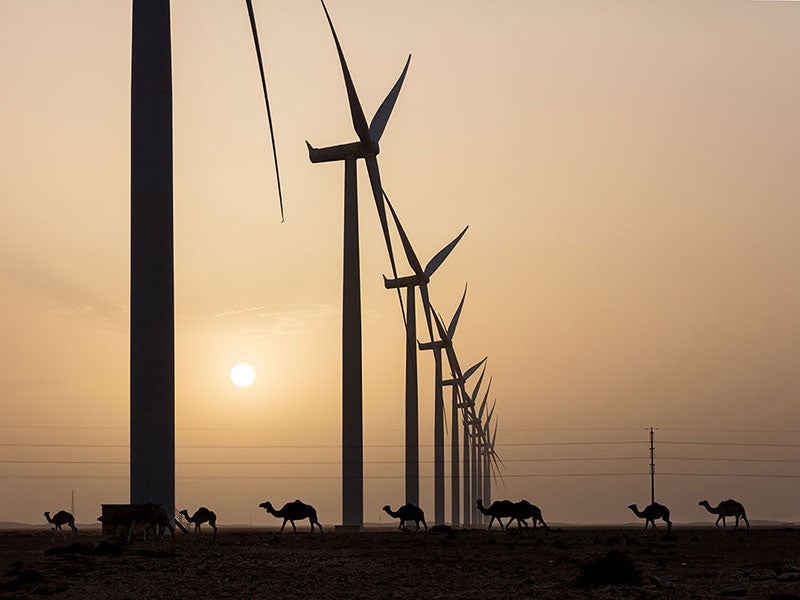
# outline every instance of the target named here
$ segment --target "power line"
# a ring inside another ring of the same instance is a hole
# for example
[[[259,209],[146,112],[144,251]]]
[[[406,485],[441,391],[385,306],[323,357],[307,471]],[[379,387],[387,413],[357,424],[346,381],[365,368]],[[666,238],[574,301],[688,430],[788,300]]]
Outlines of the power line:
[[[280,476],[244,476],[227,475],[223,476],[187,476],[175,477],[179,481],[211,481],[226,480],[245,481],[252,480],[257,481],[284,480],[341,480],[340,476],[323,475],[315,476],[302,476],[298,475]],[[128,476],[91,474],[87,475],[0,475],[0,479],[19,480],[61,480],[65,479],[92,480],[128,480]],[[503,478],[599,477],[622,477],[633,476],[642,477],[650,474],[646,471],[640,472],[592,473],[566,473],[504,474]],[[749,474],[721,473],[684,473],[660,472],[660,476],[699,477],[763,478],[800,479],[800,474]],[[382,480],[389,479],[404,479],[404,475],[364,475],[364,479]],[[424,479],[434,479],[434,475],[419,475]]]
[[[176,445],[176,449],[329,449],[342,448],[342,444],[309,444],[305,445],[295,444],[291,445],[277,444],[191,444],[189,445]],[[508,447],[557,446],[635,445],[645,444],[645,441],[585,441],[581,442],[549,442],[511,443],[497,444],[497,446]],[[68,443],[37,443],[1,442],[0,447],[18,447],[89,448],[129,448],[129,444],[90,444]],[[378,444],[374,445],[364,444],[363,448],[405,448],[404,444]],[[434,444],[420,444],[420,447],[434,448]]]

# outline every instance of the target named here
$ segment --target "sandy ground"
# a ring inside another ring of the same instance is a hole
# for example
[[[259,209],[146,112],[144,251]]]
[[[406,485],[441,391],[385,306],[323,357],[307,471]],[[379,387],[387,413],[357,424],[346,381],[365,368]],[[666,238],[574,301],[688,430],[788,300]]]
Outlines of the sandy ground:
[[[675,529],[673,536],[631,528],[563,528],[527,537],[479,530],[413,535],[391,530],[309,537],[305,524],[297,537],[263,529],[221,530],[216,543],[206,534],[194,540],[179,533],[174,542],[168,539],[110,546],[96,531],[53,543],[47,531],[0,531],[0,598],[159,598],[513,598],[714,598],[737,597],[800,600],[800,530],[776,528],[724,535],[713,529]],[[612,564],[600,568],[596,575],[601,580],[581,584],[580,576],[594,573],[586,564],[611,553]],[[626,560],[641,577],[637,583],[610,583],[601,579],[616,574],[625,575]]]

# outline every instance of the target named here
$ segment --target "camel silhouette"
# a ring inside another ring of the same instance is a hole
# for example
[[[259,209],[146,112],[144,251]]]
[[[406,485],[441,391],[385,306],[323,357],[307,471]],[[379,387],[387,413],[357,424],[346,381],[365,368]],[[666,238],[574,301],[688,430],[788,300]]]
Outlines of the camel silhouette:
[[[194,530],[195,534],[201,533],[201,524],[208,522],[213,531],[212,543],[216,538],[217,533],[216,520],[216,514],[205,507],[201,507],[196,510],[194,514],[190,517],[187,510],[182,510],[178,512],[190,523],[193,523],[195,527]]]
[[[44,516],[47,522],[55,526],[51,528],[53,533],[52,540],[55,540],[56,532],[60,532],[65,539],[65,535],[61,525],[67,524],[71,529],[73,534],[77,534],[77,529],[74,523],[74,516],[70,513],[60,509],[51,519],[50,515],[50,511],[44,512]]]
[[[518,524],[518,533],[523,525],[527,531],[528,528],[527,519],[532,519],[532,527],[534,531],[537,527],[537,523],[541,523],[545,531],[549,532],[549,527],[542,518],[542,513],[539,507],[526,500],[513,503],[513,514],[506,525],[506,531],[513,520],[517,520]]]
[[[670,520],[670,510],[665,506],[654,502],[640,512],[636,504],[632,504],[627,507],[632,510],[637,517],[645,519],[645,528],[646,530],[651,523],[654,529],[657,528],[654,520],[661,519],[667,523],[667,533],[671,532],[672,523]]]
[[[392,517],[400,520],[399,530],[407,530],[405,523],[408,521],[414,521],[416,525],[415,533],[419,531],[420,526],[420,522],[423,524],[426,534],[428,529],[425,520],[423,510],[413,504],[408,503],[400,507],[399,507],[397,511],[392,511],[390,505],[383,506],[383,510]]]
[[[724,530],[726,527],[726,517],[735,517],[735,522],[734,531],[738,528],[740,519],[743,519],[746,524],[747,531],[749,532],[749,522],[746,515],[745,510],[742,504],[732,499],[728,499],[719,503],[717,507],[712,508],[709,504],[707,500],[699,501],[698,506],[704,506],[709,513],[718,515],[715,525],[719,528],[719,521],[722,520]]]
[[[281,535],[288,520],[292,525],[295,535],[298,535],[294,521],[308,518],[311,524],[311,535],[313,535],[315,525],[319,527],[320,533],[324,536],[323,529],[317,518],[317,513],[314,507],[304,503],[298,499],[292,502],[287,503],[279,510],[275,510],[269,500],[258,505],[263,508],[270,514],[278,518],[284,518],[280,531]]]
[[[488,508],[484,507],[482,499],[478,499],[476,502],[478,510],[483,514],[491,517],[487,530],[490,530],[494,521],[497,520],[502,530],[506,529],[501,519],[504,518],[509,518],[508,524],[515,515],[515,510],[514,503],[509,500],[501,500],[493,502]]]
[[[144,539],[147,540],[148,531],[152,530],[154,539],[160,539],[168,528],[173,541],[175,540],[174,528],[163,506],[156,504],[148,503],[148,504],[128,506],[120,509],[107,519],[100,515],[97,520],[105,524],[111,524],[115,530],[120,527],[127,527],[128,541],[131,541],[137,527],[143,526]]]

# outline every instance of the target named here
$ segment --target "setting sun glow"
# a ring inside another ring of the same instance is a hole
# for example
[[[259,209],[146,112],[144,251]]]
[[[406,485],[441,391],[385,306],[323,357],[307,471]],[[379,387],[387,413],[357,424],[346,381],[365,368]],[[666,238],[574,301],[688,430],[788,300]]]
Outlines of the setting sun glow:
[[[256,376],[255,371],[251,365],[244,363],[238,364],[232,368],[230,376],[232,382],[237,386],[241,388],[248,387],[253,384]]]

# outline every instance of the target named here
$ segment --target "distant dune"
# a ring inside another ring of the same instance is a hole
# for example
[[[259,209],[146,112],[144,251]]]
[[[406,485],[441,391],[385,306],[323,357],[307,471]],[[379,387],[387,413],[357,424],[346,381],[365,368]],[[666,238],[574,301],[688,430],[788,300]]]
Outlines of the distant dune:
[[[29,523],[13,522],[0,521],[0,530],[11,530],[48,529],[49,527],[47,523],[43,519],[41,523],[37,523],[33,524]],[[79,530],[83,529],[92,530],[100,530],[100,522],[84,523],[77,522],[76,526]]]

